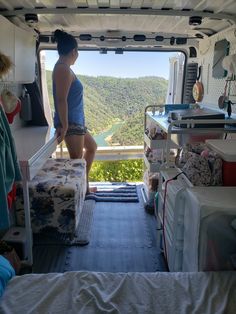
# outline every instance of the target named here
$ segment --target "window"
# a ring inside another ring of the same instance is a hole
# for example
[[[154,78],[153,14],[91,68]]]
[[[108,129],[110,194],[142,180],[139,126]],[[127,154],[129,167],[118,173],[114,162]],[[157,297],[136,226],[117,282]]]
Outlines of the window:
[[[72,69],[81,81],[84,87],[84,97],[86,124],[99,146],[132,146],[143,145],[143,124],[144,110],[147,105],[152,105],[181,102],[184,56],[182,53],[164,52],[136,52],[126,51],[122,54],[115,54],[114,51],[108,51],[107,54],[102,54],[97,51],[79,51],[79,57]],[[58,57],[56,50],[43,50],[41,53],[41,60],[44,60],[46,84],[43,93],[48,95],[50,106],[53,114],[54,109],[52,91],[52,69]],[[169,84],[169,75],[173,75],[172,79],[172,84]],[[169,62],[174,58],[175,62]],[[171,93],[173,97],[167,97]],[[174,67],[170,69],[172,63]]]

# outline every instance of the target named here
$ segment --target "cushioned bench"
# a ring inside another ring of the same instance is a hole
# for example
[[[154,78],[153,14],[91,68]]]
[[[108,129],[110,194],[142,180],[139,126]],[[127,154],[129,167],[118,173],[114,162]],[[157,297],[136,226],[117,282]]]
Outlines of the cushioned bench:
[[[61,233],[73,233],[77,227],[84,200],[86,191],[86,162],[81,159],[48,159],[43,167],[29,184],[29,189],[31,213],[31,221],[33,233],[39,233],[44,231],[49,228]],[[17,188],[16,213],[16,224],[24,227],[24,211],[22,185],[18,183]]]

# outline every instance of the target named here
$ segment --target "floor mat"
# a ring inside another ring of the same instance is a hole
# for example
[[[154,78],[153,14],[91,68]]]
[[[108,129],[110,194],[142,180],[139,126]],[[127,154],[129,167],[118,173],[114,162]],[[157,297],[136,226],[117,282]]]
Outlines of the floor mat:
[[[142,248],[146,247],[147,248],[151,247],[151,242],[145,221],[145,212],[143,208],[138,204],[130,204],[127,209],[127,204],[123,203],[116,204],[112,203],[106,203],[106,205],[99,203],[96,206],[96,212],[94,217],[96,222],[93,226],[92,235],[90,246],[98,247],[115,248],[127,248],[131,247]]]
[[[92,199],[96,201],[97,202],[127,202],[125,203],[132,202],[139,202],[136,185],[134,185],[126,183],[121,184],[113,183],[105,183],[105,184],[97,186],[97,192],[87,195],[86,198],[87,200]]]
[[[93,223],[93,213],[95,205],[95,200],[86,200],[83,207],[77,229],[73,238],[68,234],[62,234],[49,229],[48,231],[41,234],[34,234],[33,238],[34,246],[45,245],[60,245],[69,246],[84,245],[88,244],[90,240],[92,221]]]
[[[76,270],[100,271],[121,272],[129,272],[133,271],[148,272],[158,271],[163,269],[162,258],[157,247],[156,237],[156,224],[154,216],[147,215],[143,207],[143,203],[140,196],[140,202],[127,204],[123,203],[96,203],[96,209],[94,212],[94,218],[90,243],[88,246],[79,248],[71,247],[67,257],[68,264],[66,269],[69,271]]]
[[[136,186],[139,198],[139,203],[105,203],[94,202],[95,206],[93,218],[89,245],[84,246],[80,245],[65,246],[51,245],[39,245],[34,247],[34,267],[33,269],[35,273],[50,272],[59,272],[84,270],[93,271],[128,272],[138,271],[143,272],[166,271],[166,268],[162,254],[157,243],[157,234],[155,217],[146,213],[144,209],[143,199],[141,195],[140,186]]]

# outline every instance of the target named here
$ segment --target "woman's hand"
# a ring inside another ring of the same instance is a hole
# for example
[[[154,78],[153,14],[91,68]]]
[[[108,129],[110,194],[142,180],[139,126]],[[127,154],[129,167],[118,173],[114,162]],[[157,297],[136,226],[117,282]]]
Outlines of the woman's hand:
[[[64,139],[66,135],[68,128],[68,126],[63,126],[65,127],[59,127],[56,129],[57,139],[58,140],[58,144],[62,142]]]

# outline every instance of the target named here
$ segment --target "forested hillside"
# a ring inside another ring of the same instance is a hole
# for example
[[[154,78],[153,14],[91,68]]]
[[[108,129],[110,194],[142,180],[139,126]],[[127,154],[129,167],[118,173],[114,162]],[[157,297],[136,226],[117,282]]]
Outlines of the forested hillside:
[[[82,76],[78,75],[84,87],[84,97],[86,124],[92,134],[96,135],[111,128],[117,122],[123,122],[110,139],[109,144],[132,145],[143,145],[143,134],[144,108],[148,105],[165,103],[168,81],[162,78],[156,77],[129,78],[99,77]],[[47,70],[48,89],[51,106],[53,104],[52,99],[52,91],[51,72]]]

